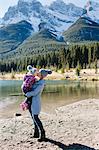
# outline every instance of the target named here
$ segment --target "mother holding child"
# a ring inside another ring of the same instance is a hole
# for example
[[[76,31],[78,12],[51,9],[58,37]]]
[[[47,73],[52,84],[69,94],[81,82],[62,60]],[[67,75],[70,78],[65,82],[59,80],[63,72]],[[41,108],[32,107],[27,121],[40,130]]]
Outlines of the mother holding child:
[[[30,113],[34,123],[34,136],[32,137],[36,138],[40,138],[38,140],[39,142],[46,141],[46,138],[45,131],[42,124],[41,119],[40,121],[39,116],[41,109],[41,94],[44,88],[45,84],[44,78],[49,74],[53,73],[52,72],[51,70],[43,69],[38,70],[29,65],[30,66],[27,66],[28,73],[25,75],[23,84],[22,85],[22,90],[27,98],[26,99],[25,101],[21,103],[21,107],[23,110],[28,109]],[[38,76],[39,78],[39,80],[37,80],[35,76]]]

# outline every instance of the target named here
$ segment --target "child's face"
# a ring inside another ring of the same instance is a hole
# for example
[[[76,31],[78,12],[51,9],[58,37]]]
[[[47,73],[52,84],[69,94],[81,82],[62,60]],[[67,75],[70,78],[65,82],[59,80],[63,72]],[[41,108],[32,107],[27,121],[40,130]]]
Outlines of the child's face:
[[[34,76],[38,76],[38,70],[36,70],[34,74]]]

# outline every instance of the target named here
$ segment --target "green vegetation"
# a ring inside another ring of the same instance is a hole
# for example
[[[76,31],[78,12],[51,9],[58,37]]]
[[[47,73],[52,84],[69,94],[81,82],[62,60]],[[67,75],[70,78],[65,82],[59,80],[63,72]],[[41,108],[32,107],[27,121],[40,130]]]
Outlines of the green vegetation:
[[[99,55],[99,41],[99,28],[99,24],[96,23],[84,17],[80,17],[65,33],[64,31],[64,39],[58,39],[57,37],[51,30],[47,29],[43,29],[38,32],[34,34],[33,32],[34,30],[31,25],[31,24],[25,21],[22,21],[16,24],[12,24],[7,26],[4,26],[0,28],[0,72],[12,72],[12,77],[14,77],[13,71],[14,72],[21,72],[26,71],[27,65],[31,64],[33,66],[40,68],[44,67],[45,68],[51,68],[56,71],[60,69],[62,73],[63,73],[71,68],[76,68],[76,72],[78,76],[80,73],[80,69],[85,68],[93,68],[97,71]]]
[[[74,68],[78,68],[79,72],[78,74],[80,73],[80,69],[83,68],[93,68],[97,70],[97,65],[99,57],[99,43],[97,42],[89,42],[91,43],[76,44],[72,44],[67,47],[66,46],[62,46],[58,48],[58,50],[55,48],[57,50],[53,51],[45,51],[41,53],[35,54],[34,53],[27,56],[24,56],[20,55],[19,57],[8,59],[2,58],[0,61],[0,72],[11,72],[11,70],[19,72],[25,71],[27,67],[27,65],[31,64],[32,66],[42,68],[42,67],[46,68],[53,68],[56,70],[61,69],[62,72],[64,72],[64,69]]]
[[[81,67],[79,63],[79,61],[76,68],[76,75],[79,76],[80,76],[80,73]]]
[[[31,32],[33,32],[33,29],[31,24],[26,21],[22,21],[20,22],[15,24],[11,24],[7,26],[4,26],[0,28],[0,54],[2,54],[6,52],[6,53],[12,51],[18,47],[21,43],[31,35]]]
[[[68,30],[63,33],[65,40],[65,41],[72,42],[81,42],[85,41],[83,42],[88,41],[86,42],[91,41],[99,41],[99,24],[92,21],[85,17],[83,17],[79,18],[76,22],[76,23],[73,24]]]
[[[5,57],[6,59],[10,59],[18,57],[27,57],[33,55],[40,55],[42,52],[43,54],[51,51],[57,51],[61,49],[61,47],[67,45],[65,44],[67,43],[58,41],[48,29],[44,29],[42,30],[37,33],[33,34],[28,38],[19,46],[14,50],[7,53],[1,56],[4,58]]]

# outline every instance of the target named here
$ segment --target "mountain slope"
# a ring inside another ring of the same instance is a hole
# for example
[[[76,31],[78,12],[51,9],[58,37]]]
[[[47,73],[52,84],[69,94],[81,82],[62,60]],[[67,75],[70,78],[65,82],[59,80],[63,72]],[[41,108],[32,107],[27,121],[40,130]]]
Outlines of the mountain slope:
[[[33,29],[30,23],[29,23],[25,21],[22,21],[16,24],[13,24],[6,26],[1,27],[0,30],[0,54],[3,53],[14,50],[15,49],[27,38],[30,36],[33,31]]]
[[[61,47],[66,45],[66,44],[62,38],[58,39],[57,40],[57,36],[49,30],[48,29],[44,29],[40,31],[31,36],[21,44],[18,48],[11,52],[5,54],[3,57],[7,57],[9,58],[29,56],[37,54],[39,54],[51,51],[57,50]]]
[[[99,24],[88,19],[89,18],[82,17],[76,21],[76,23],[71,26],[68,30],[64,32],[64,35],[65,41],[71,42],[75,42],[90,41],[99,41]]]

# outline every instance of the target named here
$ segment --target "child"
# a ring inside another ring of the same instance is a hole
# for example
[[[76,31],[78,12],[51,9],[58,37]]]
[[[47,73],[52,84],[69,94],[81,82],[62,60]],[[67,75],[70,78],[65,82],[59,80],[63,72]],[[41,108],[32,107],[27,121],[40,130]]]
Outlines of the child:
[[[36,78],[35,77],[37,73],[37,69],[32,67],[30,64],[29,66],[27,66],[28,73],[24,76],[24,81],[21,88],[22,88],[22,90],[24,93],[25,95],[28,91],[29,93],[32,89],[33,84],[36,82]],[[32,97],[28,98],[26,98],[25,101],[20,104],[20,105],[23,111],[24,110],[25,110],[29,108],[29,104],[31,103],[32,99]]]
[[[48,142],[47,141],[44,128],[42,123],[40,119],[39,120],[39,116],[41,109],[41,94],[44,88],[45,84],[44,78],[49,74],[52,74],[52,71],[50,70],[44,69],[40,69],[38,72],[39,81],[35,83],[35,85],[33,87],[31,92],[27,92],[26,95],[27,97],[31,97],[32,95],[32,104],[29,111],[34,122],[34,136],[32,137],[36,138],[40,138],[37,140],[40,142],[44,141]]]

